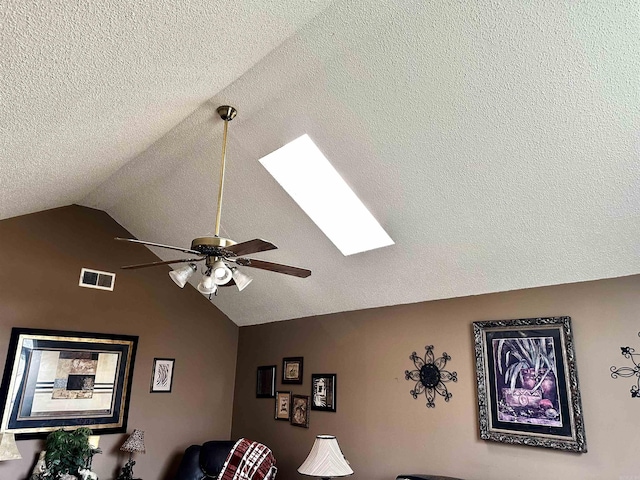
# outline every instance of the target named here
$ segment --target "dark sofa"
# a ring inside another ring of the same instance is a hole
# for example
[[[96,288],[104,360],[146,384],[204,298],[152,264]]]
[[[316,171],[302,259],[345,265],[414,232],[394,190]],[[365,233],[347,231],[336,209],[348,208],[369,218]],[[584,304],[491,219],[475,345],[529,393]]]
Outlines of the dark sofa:
[[[228,456],[236,441],[208,441],[201,445],[192,445],[186,449],[182,460],[179,466],[175,480],[201,480],[205,479],[216,478],[220,472]]]

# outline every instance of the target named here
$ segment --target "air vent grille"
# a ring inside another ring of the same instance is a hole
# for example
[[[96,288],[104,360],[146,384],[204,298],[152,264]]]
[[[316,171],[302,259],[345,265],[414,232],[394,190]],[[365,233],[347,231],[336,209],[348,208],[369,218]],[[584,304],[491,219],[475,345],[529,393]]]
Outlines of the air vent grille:
[[[100,271],[84,268],[82,267],[80,277],[79,286],[84,287],[104,290],[113,291],[115,280],[115,273]]]

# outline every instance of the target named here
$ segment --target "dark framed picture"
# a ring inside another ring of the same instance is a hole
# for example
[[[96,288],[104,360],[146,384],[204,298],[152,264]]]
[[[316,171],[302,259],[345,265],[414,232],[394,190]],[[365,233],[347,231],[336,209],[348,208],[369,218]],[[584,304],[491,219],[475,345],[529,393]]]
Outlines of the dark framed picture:
[[[275,419],[289,421],[291,414],[291,391],[277,391],[275,399]]]
[[[172,383],[175,361],[175,359],[163,358],[154,358],[152,372],[150,392],[153,393],[170,393],[172,389]]]
[[[303,357],[287,357],[283,359],[282,384],[303,384]]]
[[[2,412],[1,431],[17,434],[21,438],[43,437],[55,430],[62,428],[87,427],[102,434],[111,433],[122,433],[126,431],[131,386],[138,336],[132,336],[18,328],[13,328],[0,393]]]
[[[271,366],[259,366],[257,369],[256,396],[258,398],[275,398],[276,370],[276,365]]]
[[[480,435],[482,439],[514,444],[523,444],[579,452],[587,451],[570,316],[508,320],[473,322],[479,407]]]
[[[291,406],[291,419],[290,421],[291,425],[305,428],[309,428],[309,401],[310,397],[302,395],[292,395]]]
[[[312,389],[311,400],[311,409],[325,411],[336,412],[336,400],[337,386],[336,384],[337,378],[336,374],[312,374],[311,389]]]

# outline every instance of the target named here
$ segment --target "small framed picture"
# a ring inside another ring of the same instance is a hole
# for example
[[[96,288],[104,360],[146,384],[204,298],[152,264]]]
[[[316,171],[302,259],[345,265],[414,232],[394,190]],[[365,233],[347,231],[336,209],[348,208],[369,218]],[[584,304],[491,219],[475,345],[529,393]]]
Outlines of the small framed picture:
[[[282,384],[303,384],[303,357],[288,357],[283,359]]]
[[[172,389],[172,383],[175,359],[161,358],[154,358],[150,391],[152,393],[170,393]]]
[[[291,392],[283,391],[276,392],[275,405],[275,419],[288,421],[290,420],[291,406]]]
[[[309,428],[309,396],[299,395],[292,395],[291,406],[291,419],[290,421],[291,425],[305,428]]]
[[[312,396],[311,409],[325,411],[336,412],[336,384],[337,378],[336,374],[312,374]]]
[[[276,365],[270,366],[259,366],[257,369],[256,398],[275,398],[276,370]]]

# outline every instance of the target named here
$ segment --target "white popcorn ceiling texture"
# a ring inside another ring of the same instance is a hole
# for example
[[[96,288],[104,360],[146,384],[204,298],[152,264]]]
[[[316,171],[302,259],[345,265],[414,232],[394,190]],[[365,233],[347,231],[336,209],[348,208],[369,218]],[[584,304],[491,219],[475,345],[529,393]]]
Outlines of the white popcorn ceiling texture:
[[[214,110],[219,104],[234,104],[240,112],[229,128],[228,167],[221,233],[237,241],[264,237],[280,247],[254,257],[309,268],[314,272],[307,280],[245,268],[255,281],[241,293],[226,287],[212,302],[240,326],[343,311],[636,274],[640,268],[640,2],[489,1],[352,1],[90,2],[79,4],[62,0],[49,2],[8,1],[1,4],[1,135],[0,218],[6,218],[74,202],[104,210],[138,238],[188,247],[193,237],[213,232],[222,126]],[[257,159],[307,132],[396,242],[394,246],[346,257],[341,254],[259,164]],[[163,259],[178,258],[170,252],[154,250]]]

